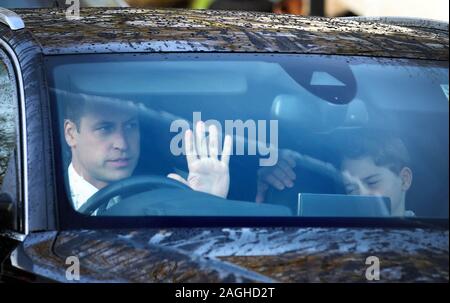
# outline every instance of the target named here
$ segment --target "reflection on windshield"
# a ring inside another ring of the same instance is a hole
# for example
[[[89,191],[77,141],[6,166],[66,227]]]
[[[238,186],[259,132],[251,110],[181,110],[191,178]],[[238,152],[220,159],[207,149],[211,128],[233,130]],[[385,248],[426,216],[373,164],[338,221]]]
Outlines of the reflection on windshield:
[[[87,55],[68,58],[52,58],[48,60],[49,77],[52,86],[51,95],[58,105],[63,158],[70,199],[74,209],[86,214],[101,216],[151,216],[155,215],[202,216],[422,217],[443,217],[448,213],[448,69],[446,65],[422,61],[298,55],[220,55],[182,55],[159,56]]]

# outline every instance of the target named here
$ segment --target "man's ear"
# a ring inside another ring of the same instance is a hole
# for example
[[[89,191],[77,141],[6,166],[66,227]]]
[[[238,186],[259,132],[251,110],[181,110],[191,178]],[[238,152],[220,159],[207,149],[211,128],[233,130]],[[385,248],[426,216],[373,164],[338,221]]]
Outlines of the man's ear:
[[[71,148],[76,146],[76,133],[78,132],[76,124],[70,120],[66,119],[64,121],[64,133],[65,139],[67,143]]]
[[[408,167],[403,167],[399,175],[401,179],[402,183],[402,190],[405,192],[411,187],[413,176],[412,170]]]

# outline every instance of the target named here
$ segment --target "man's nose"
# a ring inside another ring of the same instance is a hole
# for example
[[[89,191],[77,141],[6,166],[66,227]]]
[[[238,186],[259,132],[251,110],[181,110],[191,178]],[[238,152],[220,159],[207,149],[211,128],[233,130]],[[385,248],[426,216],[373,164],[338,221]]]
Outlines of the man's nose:
[[[127,150],[128,148],[128,141],[126,136],[125,135],[123,130],[119,130],[115,135],[113,141],[113,148],[116,149],[123,150]]]

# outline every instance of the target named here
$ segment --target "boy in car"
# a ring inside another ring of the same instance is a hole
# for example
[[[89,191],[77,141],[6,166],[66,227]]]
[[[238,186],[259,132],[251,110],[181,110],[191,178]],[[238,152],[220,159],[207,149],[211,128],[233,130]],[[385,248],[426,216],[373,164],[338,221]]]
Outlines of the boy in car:
[[[385,134],[357,136],[348,137],[347,142],[342,142],[340,162],[340,171],[346,194],[353,195],[381,196],[391,198],[391,216],[414,216],[413,212],[405,208],[406,195],[412,184],[413,174],[409,166],[410,158],[405,145],[401,139]],[[261,168],[258,172],[258,181],[256,202],[263,202],[267,190],[271,186],[279,190],[293,187],[296,177],[294,170],[299,154],[290,150],[284,150],[280,155],[280,159],[276,166]]]

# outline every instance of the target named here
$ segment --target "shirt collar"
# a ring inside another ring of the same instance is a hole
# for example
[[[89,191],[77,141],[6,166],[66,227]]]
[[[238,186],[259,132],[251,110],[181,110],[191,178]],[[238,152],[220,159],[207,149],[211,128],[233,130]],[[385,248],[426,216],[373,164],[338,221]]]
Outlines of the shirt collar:
[[[99,190],[87,181],[75,171],[75,170],[71,162],[68,169],[68,175],[72,202],[76,211],[93,195]]]

